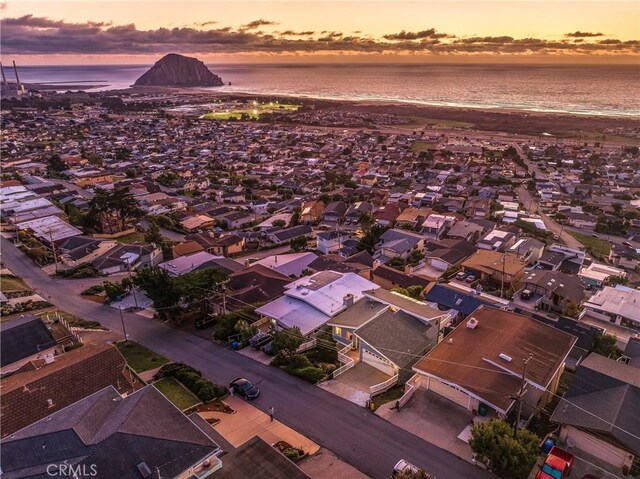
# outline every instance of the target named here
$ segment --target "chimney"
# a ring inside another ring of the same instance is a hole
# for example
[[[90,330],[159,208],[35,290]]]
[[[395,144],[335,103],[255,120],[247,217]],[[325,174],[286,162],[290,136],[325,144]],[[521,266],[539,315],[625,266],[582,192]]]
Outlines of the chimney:
[[[354,302],[354,298],[353,294],[349,293],[350,294],[346,294],[343,298],[343,305],[348,308],[348,307],[353,306]]]
[[[52,408],[54,405],[53,400],[51,399],[47,399],[47,406],[48,408]]]

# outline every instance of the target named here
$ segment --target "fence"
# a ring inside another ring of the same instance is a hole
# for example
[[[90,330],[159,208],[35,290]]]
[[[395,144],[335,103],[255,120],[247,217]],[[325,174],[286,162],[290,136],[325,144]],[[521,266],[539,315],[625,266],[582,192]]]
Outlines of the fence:
[[[348,345],[338,352],[338,357],[339,361],[344,364],[342,366],[333,371],[333,377],[334,379],[339,375],[343,373],[351,368],[355,365],[355,360],[349,356],[348,356],[347,352],[351,349],[351,345]]]
[[[400,407],[403,407],[409,400],[413,395],[420,385],[420,381],[421,381],[420,377],[416,374],[409,379],[405,385],[405,390],[403,395],[398,401]]]
[[[317,343],[317,340],[318,339],[314,338],[300,345],[296,351],[296,353],[301,353],[305,351],[309,350],[315,347]]]
[[[376,385],[370,387],[370,397],[374,396],[375,394],[379,394],[387,390],[397,383],[398,377],[397,372],[393,377],[383,382]]]

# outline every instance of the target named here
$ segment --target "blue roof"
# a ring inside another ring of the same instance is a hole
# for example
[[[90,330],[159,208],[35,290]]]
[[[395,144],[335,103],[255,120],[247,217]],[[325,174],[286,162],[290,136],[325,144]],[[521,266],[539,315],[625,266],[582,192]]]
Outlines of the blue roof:
[[[476,310],[481,305],[491,306],[491,304],[481,300],[471,294],[467,294],[456,291],[439,284],[435,284],[425,296],[426,301],[433,302],[449,309],[454,309],[464,314],[469,314]]]

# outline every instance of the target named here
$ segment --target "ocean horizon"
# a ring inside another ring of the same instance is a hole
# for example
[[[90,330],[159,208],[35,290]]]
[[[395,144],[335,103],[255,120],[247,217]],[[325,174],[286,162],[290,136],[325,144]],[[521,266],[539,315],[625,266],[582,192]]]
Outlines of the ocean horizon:
[[[640,76],[640,65],[558,65],[546,64],[532,65],[478,64],[306,64],[220,64],[207,66],[225,82],[225,86],[212,88],[197,88],[224,93],[241,93],[352,101],[383,101],[447,107],[518,110],[522,111],[623,117],[640,116],[640,91],[637,87]],[[105,85],[92,91],[121,89],[130,87],[151,65],[60,65],[56,66],[19,66],[20,78],[27,83]],[[10,81],[14,78],[12,69],[5,69]]]

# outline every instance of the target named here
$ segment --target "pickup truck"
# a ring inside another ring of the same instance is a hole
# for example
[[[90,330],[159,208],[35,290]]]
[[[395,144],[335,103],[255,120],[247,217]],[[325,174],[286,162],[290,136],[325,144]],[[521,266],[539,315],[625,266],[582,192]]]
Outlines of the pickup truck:
[[[534,479],[564,479],[568,478],[572,468],[574,460],[574,456],[568,452],[555,446],[550,451],[540,469]]]

